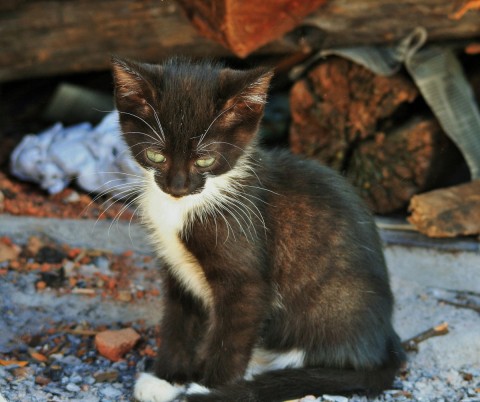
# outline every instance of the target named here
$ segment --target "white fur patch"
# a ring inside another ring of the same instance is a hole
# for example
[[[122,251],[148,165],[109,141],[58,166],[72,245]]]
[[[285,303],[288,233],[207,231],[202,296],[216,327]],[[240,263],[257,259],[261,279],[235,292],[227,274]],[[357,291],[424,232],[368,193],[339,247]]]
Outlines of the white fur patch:
[[[209,394],[210,392],[210,390],[206,387],[197,383],[191,383],[187,385],[186,389],[187,389],[186,393],[187,395],[196,394]]]
[[[298,368],[303,367],[305,358],[305,352],[297,349],[293,349],[288,352],[281,353],[277,353],[258,348],[255,348],[244,377],[247,380],[251,380],[256,375],[264,372],[288,368]]]
[[[249,162],[243,162],[241,158],[236,167],[225,174],[220,176],[207,178],[203,191],[198,194],[194,194],[179,198],[175,198],[161,191],[155,181],[153,171],[146,171],[146,183],[144,193],[140,199],[140,203],[145,223],[151,230],[151,239],[159,256],[163,257],[171,267],[177,278],[187,290],[197,297],[208,307],[212,306],[213,298],[212,292],[199,261],[188,250],[180,238],[181,233],[188,237],[192,218],[203,220],[208,215],[214,216],[218,219],[222,219],[219,209],[220,204],[238,216],[234,218],[240,226],[249,224],[248,218],[252,219],[251,212],[247,209],[243,213],[239,212],[238,201],[231,201],[232,196],[225,196],[224,191],[231,193],[235,187],[235,181],[250,174],[247,168]]]
[[[181,240],[180,235],[188,223],[188,216],[195,204],[194,200],[190,199],[191,195],[177,199],[161,191],[154,181],[153,172],[148,172],[147,176],[148,180],[145,193],[140,201],[146,224],[152,231],[151,238],[158,254],[166,260],[173,270],[175,275],[190,292],[204,302],[206,306],[210,306],[212,301],[212,294],[203,270],[198,261],[186,248]]]
[[[147,373],[141,373],[135,384],[134,393],[134,398],[141,402],[167,402],[171,401],[179,395],[184,389],[185,387],[175,386],[166,381]]]

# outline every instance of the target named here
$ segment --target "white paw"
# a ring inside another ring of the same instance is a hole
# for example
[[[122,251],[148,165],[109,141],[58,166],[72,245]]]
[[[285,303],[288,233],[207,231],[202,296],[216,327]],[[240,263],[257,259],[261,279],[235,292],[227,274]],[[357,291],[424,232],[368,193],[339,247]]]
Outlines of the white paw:
[[[185,387],[175,386],[166,381],[147,373],[141,373],[135,384],[134,393],[134,398],[141,402],[167,402],[171,401],[184,390]]]
[[[186,393],[187,395],[196,394],[206,394],[210,393],[210,390],[204,386],[201,385],[197,383],[191,383],[187,385],[187,389]]]

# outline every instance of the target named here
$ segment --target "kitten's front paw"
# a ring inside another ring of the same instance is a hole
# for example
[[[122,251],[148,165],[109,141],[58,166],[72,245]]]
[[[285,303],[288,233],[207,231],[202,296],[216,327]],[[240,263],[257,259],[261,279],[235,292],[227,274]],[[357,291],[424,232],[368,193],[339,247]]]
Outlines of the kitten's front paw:
[[[166,381],[147,373],[141,373],[135,384],[134,393],[134,398],[140,402],[169,402],[174,400],[177,396],[183,392],[183,387],[173,385]]]

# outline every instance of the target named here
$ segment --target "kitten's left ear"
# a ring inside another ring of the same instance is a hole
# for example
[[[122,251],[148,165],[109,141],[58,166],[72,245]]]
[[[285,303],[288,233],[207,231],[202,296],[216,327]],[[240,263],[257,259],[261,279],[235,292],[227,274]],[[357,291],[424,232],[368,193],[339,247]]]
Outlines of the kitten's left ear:
[[[147,114],[151,113],[151,106],[154,101],[155,91],[148,79],[149,71],[153,66],[120,59],[116,57],[112,57],[112,65],[115,88],[115,97],[117,109],[122,111],[134,109],[135,113],[139,112],[143,114]]]
[[[270,82],[273,76],[273,71],[265,68],[257,68],[257,69],[246,71],[239,71],[227,69],[222,71],[222,80],[225,84],[225,91],[230,94],[223,107],[225,111],[229,109],[240,117],[245,114],[258,115],[261,117],[266,103],[268,90]]]

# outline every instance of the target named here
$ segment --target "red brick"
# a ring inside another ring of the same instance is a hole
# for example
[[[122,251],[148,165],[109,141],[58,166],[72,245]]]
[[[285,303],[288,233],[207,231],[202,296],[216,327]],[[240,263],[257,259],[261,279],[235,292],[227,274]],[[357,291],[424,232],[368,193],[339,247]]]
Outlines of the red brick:
[[[118,361],[129,351],[134,347],[141,337],[134,329],[130,328],[119,330],[108,330],[98,333],[95,338],[95,342],[97,349],[101,355],[113,361]]]

